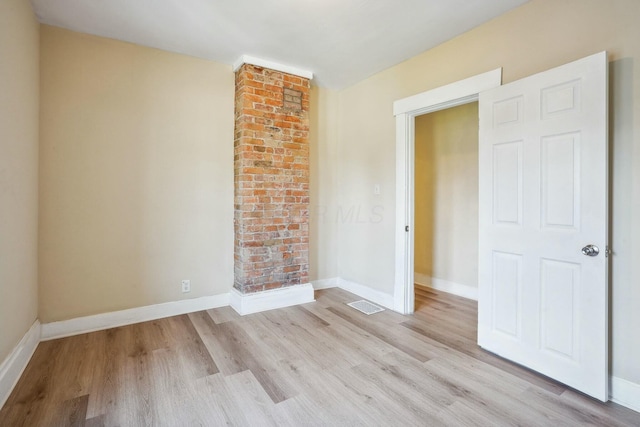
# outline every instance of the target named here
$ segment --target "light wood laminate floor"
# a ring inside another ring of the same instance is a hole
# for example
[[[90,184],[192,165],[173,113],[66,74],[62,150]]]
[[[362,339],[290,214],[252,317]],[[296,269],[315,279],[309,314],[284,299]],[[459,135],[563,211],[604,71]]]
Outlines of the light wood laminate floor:
[[[640,414],[613,403],[602,404],[553,381],[478,349],[475,343],[477,308],[476,302],[421,288],[417,289],[416,314],[406,317],[387,310],[367,317],[344,304],[360,298],[336,288],[316,292],[316,303],[241,317],[227,307],[40,343],[16,389],[0,412],[0,426],[162,426],[275,425],[279,426],[342,425],[507,426],[561,426],[565,425],[640,426]]]

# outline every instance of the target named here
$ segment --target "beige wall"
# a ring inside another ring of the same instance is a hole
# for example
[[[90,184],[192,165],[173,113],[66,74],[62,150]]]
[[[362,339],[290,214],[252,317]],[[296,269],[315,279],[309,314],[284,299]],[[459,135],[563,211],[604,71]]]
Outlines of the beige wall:
[[[37,290],[38,170],[38,119],[39,91],[38,87],[39,71],[39,28],[28,2],[21,0],[3,0],[0,4],[0,364],[37,319]]]
[[[230,66],[47,26],[41,26],[41,103],[39,272],[40,276],[40,320],[47,322],[177,300],[226,293],[231,289],[233,281],[233,120],[234,76]],[[191,293],[181,294],[180,279],[191,279]]]
[[[640,181],[640,42],[640,27],[637,21],[640,14],[640,3],[636,0],[534,0],[465,34],[340,92],[339,159],[339,203],[343,205],[357,203],[369,206],[378,202],[383,204],[384,220],[377,223],[340,223],[339,244],[340,276],[392,294],[394,277],[395,141],[395,126],[392,110],[393,101],[502,66],[503,80],[509,82],[603,50],[609,51],[611,84],[612,220],[612,367],[614,375],[640,384],[640,330],[634,326],[640,324],[640,262]],[[383,194],[376,199],[370,190],[375,181],[382,182]]]
[[[415,220],[414,229],[415,241],[414,264],[417,282],[425,276],[477,288],[478,272],[478,103],[472,103],[417,117],[415,123]]]
[[[338,228],[335,219],[335,214],[337,206],[337,154],[338,92],[325,89],[313,85],[310,96],[311,101],[310,112],[310,252],[310,273],[309,277],[311,281],[334,278],[338,276],[337,239]]]

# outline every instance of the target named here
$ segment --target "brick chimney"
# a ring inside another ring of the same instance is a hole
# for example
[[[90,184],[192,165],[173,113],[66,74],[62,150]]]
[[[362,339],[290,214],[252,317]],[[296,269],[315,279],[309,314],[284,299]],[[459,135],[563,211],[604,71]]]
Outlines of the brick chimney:
[[[309,259],[309,102],[310,82],[308,78],[244,62],[237,70],[235,78],[235,107],[234,182],[235,186],[234,211],[235,246],[234,251],[234,280],[235,298],[245,299],[252,294],[306,285],[304,301],[313,300],[313,290],[308,283]],[[262,310],[246,309],[239,310],[232,294],[232,306],[242,314]],[[268,308],[280,307],[277,292],[271,292],[273,303]]]

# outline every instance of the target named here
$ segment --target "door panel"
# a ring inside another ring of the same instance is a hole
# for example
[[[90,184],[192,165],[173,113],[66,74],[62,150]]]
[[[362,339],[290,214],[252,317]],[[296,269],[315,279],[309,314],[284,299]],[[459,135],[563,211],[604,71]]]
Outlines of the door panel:
[[[546,136],[542,138],[541,172],[542,176],[542,227],[546,229],[567,229],[578,230],[580,217],[580,133],[569,133],[571,134]]]
[[[607,65],[606,52],[598,54],[500,87],[480,94],[480,157],[479,174],[480,202],[479,309],[478,342],[483,348],[531,368],[602,400],[608,399],[608,331],[607,234]],[[594,244],[600,248],[599,256],[584,256],[581,251],[586,244]]]
[[[493,256],[494,262],[493,268],[494,272],[493,285],[495,291],[493,294],[493,329],[507,335],[519,340],[521,333],[521,321],[520,316],[522,277],[522,256],[514,254],[494,252]]]
[[[580,265],[571,263],[542,259],[541,264],[541,308],[540,312],[541,326],[541,348],[549,352],[554,356],[568,358],[576,361],[576,349],[578,326],[578,319],[577,314],[579,310],[578,303],[580,296]]]
[[[494,184],[493,195],[493,200],[494,224],[502,224],[521,225],[522,211],[522,141],[516,141],[497,144],[493,146],[493,180]]]

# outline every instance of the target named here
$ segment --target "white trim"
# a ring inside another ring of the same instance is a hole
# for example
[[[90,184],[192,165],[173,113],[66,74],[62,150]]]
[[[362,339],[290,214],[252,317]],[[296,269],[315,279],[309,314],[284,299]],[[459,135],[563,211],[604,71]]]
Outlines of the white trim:
[[[409,190],[414,188],[413,164],[409,166],[411,174],[407,172],[408,159],[414,159],[415,143],[415,118],[408,114],[401,114],[396,116],[396,223],[395,258],[394,310],[403,314],[409,314],[413,312],[415,301],[413,292],[406,289],[407,284],[413,285],[413,239],[408,237],[414,233],[407,233],[405,226],[413,231],[413,203],[414,199],[413,195],[409,194]],[[407,260],[411,261],[411,268],[408,268]],[[402,145],[397,141],[403,141]]]
[[[225,306],[229,305],[229,293],[171,302],[88,316],[50,323],[42,324],[42,341],[65,337],[147,321]]]
[[[414,273],[415,278],[414,281],[417,284],[428,287],[472,300],[478,300],[478,289],[475,287],[441,279],[418,273]]]
[[[310,282],[313,286],[314,290],[319,290],[337,287],[339,286],[339,280],[338,276],[333,278],[327,279],[322,279]]]
[[[351,293],[392,310],[394,310],[394,296],[374,289],[364,285],[344,279],[339,278],[338,283],[340,288]]]
[[[414,125],[416,116],[475,101],[481,92],[501,85],[502,68],[475,76],[410,97],[399,100],[394,103],[394,113],[396,117],[396,202],[395,257],[394,310],[403,314],[411,314],[414,309],[414,296],[413,287],[414,261],[413,257],[414,239],[414,193]],[[410,233],[404,230],[408,225]]]
[[[315,301],[314,296],[314,287],[309,283],[305,284],[292,286],[261,292],[247,294],[243,294],[234,288],[231,292],[230,297],[230,304],[233,309],[241,315],[245,315],[269,310],[287,307],[295,305],[303,304]]]
[[[233,63],[233,72],[237,71],[244,63],[249,64],[282,72],[293,75],[299,76],[310,80],[313,79],[313,73],[310,71],[279,63],[247,55],[243,55]]]
[[[498,68],[485,73],[481,74],[440,87],[405,98],[395,101],[393,105],[394,115],[409,113],[416,115],[424,114],[421,110],[433,106],[437,106],[442,109],[471,102],[476,99],[479,92],[495,87],[496,83],[500,86],[502,69]],[[465,102],[466,98],[472,98],[472,99]],[[458,104],[454,104],[459,101],[463,101]]]
[[[9,354],[0,365],[0,409],[3,407],[21,376],[34,353],[40,341],[41,327],[39,320],[36,320],[14,349]]]
[[[610,400],[616,403],[640,413],[640,384],[635,383],[615,376],[610,376],[610,383],[611,387],[610,394]]]

